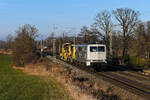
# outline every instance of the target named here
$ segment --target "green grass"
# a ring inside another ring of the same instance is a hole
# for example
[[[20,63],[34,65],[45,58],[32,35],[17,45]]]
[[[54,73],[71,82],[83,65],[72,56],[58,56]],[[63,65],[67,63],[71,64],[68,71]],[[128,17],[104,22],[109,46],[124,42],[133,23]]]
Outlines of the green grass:
[[[50,77],[28,75],[24,73],[20,70],[16,70],[12,69],[12,57],[8,55],[0,55],[0,100],[72,100],[72,99],[69,95],[64,86],[58,82],[53,78],[49,76]]]

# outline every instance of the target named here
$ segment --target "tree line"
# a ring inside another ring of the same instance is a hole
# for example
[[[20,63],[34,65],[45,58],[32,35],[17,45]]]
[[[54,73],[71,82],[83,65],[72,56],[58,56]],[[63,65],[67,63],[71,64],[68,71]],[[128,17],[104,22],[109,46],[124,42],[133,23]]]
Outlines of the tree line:
[[[62,33],[62,36],[57,37],[54,37],[52,33],[45,41],[48,41],[47,46],[52,49],[53,41],[51,41],[55,38],[56,40],[56,50],[59,54],[61,47],[62,44],[68,42],[78,44],[86,44],[99,43],[106,44],[107,47],[108,57],[110,59],[114,57],[121,57],[125,61],[124,59],[128,56],[137,56],[145,59],[149,59],[150,57],[150,21],[146,22],[143,22],[139,20],[140,13],[139,12],[129,8],[118,8],[118,9],[111,11],[104,10],[97,14],[92,25],[90,27],[84,26],[82,27],[80,32],[76,37],[74,36],[71,37],[64,34],[66,33]],[[17,61],[17,64],[23,65],[27,62],[30,62],[32,58],[35,54],[34,52],[37,47],[37,43],[41,44],[36,40],[36,37],[38,37],[38,29],[34,26],[28,25],[24,25],[24,26],[20,28],[16,31],[17,35],[12,39],[11,35],[7,36],[7,46],[8,48],[12,48],[15,61]]]

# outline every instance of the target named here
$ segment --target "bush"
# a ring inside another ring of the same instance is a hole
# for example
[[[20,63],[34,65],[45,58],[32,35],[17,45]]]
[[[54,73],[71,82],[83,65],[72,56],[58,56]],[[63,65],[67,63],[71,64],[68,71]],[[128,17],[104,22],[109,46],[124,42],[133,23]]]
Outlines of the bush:
[[[122,65],[127,65],[137,67],[144,69],[150,68],[150,59],[145,59],[135,56],[125,56],[124,58],[120,56],[119,57],[113,56],[109,61],[110,64],[119,65],[119,64]]]
[[[25,64],[30,62],[34,59],[35,55],[34,51],[36,50],[36,44],[35,39],[38,35],[37,34],[37,29],[33,26],[29,25],[25,25],[21,28],[19,28],[19,30],[17,32],[17,36],[14,41],[13,52],[13,61],[15,66],[20,66],[24,67]]]
[[[145,69],[146,68],[150,67],[150,60],[148,59],[143,59],[139,57],[133,56],[132,56],[128,59],[130,59],[129,63],[130,65],[140,67]]]

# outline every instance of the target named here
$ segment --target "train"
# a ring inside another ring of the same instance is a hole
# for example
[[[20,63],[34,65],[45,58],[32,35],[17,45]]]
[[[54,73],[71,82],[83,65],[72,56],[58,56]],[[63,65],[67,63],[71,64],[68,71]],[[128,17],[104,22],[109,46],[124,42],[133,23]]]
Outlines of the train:
[[[68,61],[74,63],[78,63],[86,66],[90,66],[94,64],[98,64],[99,62],[99,64],[103,63],[107,63],[107,58],[106,53],[107,55],[106,46],[105,44],[88,44],[80,45],[76,45],[69,43],[65,43],[62,45],[62,49],[60,54],[59,55],[62,60]]]

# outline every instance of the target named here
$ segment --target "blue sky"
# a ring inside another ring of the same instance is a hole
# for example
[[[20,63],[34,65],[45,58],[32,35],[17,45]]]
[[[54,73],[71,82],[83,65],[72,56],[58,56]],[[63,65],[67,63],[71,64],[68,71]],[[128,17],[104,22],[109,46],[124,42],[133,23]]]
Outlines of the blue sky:
[[[61,32],[66,30],[67,31],[71,30],[72,27],[76,31],[78,31],[81,27],[85,25],[90,26],[94,21],[94,19],[97,13],[106,9],[107,10],[112,11],[110,10],[114,10],[117,8],[122,8],[128,7],[126,8],[131,8],[137,11],[140,11],[141,15],[140,18],[143,22],[144,21],[150,20],[150,8],[149,3],[150,5],[150,0],[0,0],[0,40],[4,40],[7,35],[10,34],[15,35],[15,31],[21,26],[25,24],[29,24],[34,25],[39,29],[39,33],[43,35],[43,38],[49,35],[52,31],[52,30],[54,23],[57,27],[57,35],[61,35]]]

